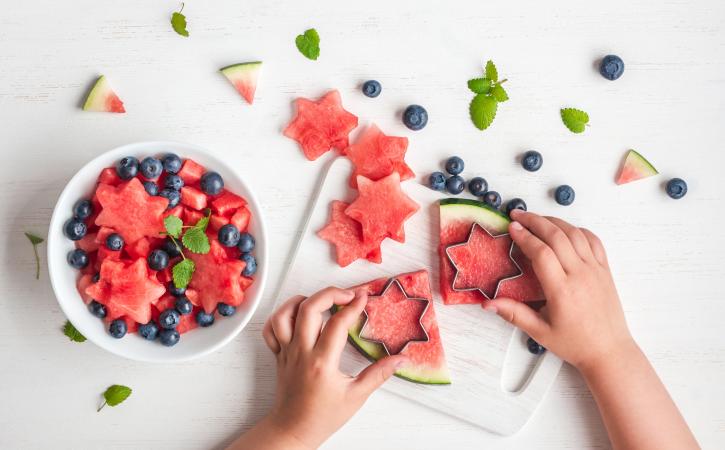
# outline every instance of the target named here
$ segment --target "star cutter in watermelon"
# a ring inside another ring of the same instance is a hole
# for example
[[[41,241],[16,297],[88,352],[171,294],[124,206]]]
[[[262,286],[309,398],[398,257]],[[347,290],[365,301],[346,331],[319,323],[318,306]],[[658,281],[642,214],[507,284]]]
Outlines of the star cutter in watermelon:
[[[395,285],[400,291],[407,301],[415,301],[423,303],[424,307],[418,320],[419,327],[425,337],[421,339],[410,339],[405,343],[397,354],[401,353],[407,348],[410,343],[417,342],[428,342],[430,338],[428,333],[423,324],[423,320],[430,306],[431,300],[423,298],[413,297],[409,296],[403,288],[402,284],[395,278],[391,278],[387,283],[382,292],[378,295],[369,298],[384,297],[390,287]],[[364,322],[357,337],[363,340],[381,345],[388,356],[392,355],[384,342],[366,338],[363,337],[368,323],[369,317],[367,311],[363,308]]]
[[[487,229],[476,222],[473,222],[467,238],[464,242],[450,245],[445,248],[446,257],[455,270],[455,274],[451,286],[452,290],[457,292],[478,291],[488,300],[495,300],[502,282],[515,279],[523,275],[523,271],[520,266],[513,257],[514,242],[512,240],[508,253],[509,258],[519,273],[514,275],[498,279],[496,285],[493,295],[490,295],[479,287],[461,288],[457,288],[456,285],[460,270],[454,261],[450,254],[449,249],[462,246],[468,245],[477,227],[482,230],[493,239],[497,239],[509,236],[509,233],[503,233],[498,235],[494,235]]]

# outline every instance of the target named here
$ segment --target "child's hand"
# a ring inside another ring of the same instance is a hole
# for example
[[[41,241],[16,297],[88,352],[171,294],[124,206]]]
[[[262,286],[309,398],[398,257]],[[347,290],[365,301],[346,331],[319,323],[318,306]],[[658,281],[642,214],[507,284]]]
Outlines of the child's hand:
[[[610,271],[605,251],[599,239],[590,231],[576,227],[560,219],[542,216],[514,209],[511,216],[515,221],[510,224],[509,229],[512,238],[530,260],[543,289],[547,302],[540,315],[524,304],[510,299],[497,299],[484,305],[485,309],[495,311],[506,320],[519,327],[535,340],[581,370],[591,363],[622,349],[630,347],[633,341],[627,327],[616,289]]]

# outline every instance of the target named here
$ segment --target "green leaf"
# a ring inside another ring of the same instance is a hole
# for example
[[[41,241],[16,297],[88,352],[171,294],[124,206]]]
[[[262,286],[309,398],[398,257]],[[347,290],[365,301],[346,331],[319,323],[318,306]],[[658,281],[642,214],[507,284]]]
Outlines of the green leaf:
[[[491,90],[491,93],[494,98],[499,102],[504,102],[508,100],[509,100],[509,98],[505,90],[502,86],[501,84],[495,84]]]
[[[495,65],[492,60],[488,60],[486,64],[485,69],[485,77],[494,82],[498,82],[498,74],[497,69]]]
[[[44,242],[44,239],[38,236],[28,232],[24,232],[26,236],[34,246]]]
[[[81,343],[86,341],[86,339],[74,326],[70,321],[66,321],[63,329],[64,333],[71,341]]]
[[[122,385],[110,385],[103,394],[104,399],[104,403],[98,408],[97,412],[99,412],[106,404],[112,407],[114,407],[126,400],[132,393],[132,389],[126,386]]]
[[[199,254],[205,254],[209,252],[210,248],[208,237],[202,228],[193,227],[193,228],[188,229],[182,238],[183,245],[191,252]]]
[[[475,93],[480,94],[487,94],[491,88],[491,83],[489,79],[485,78],[476,78],[468,81],[468,88]]]
[[[190,36],[186,28],[187,24],[185,15],[182,13],[184,6],[183,2],[181,8],[178,12],[173,12],[171,19],[171,24],[174,31],[178,34],[185,37]]]
[[[476,127],[481,130],[484,130],[489,127],[495,118],[497,109],[497,105],[498,103],[495,98],[481,94],[477,94],[470,104],[469,110],[471,119]]]
[[[193,260],[189,259],[184,259],[175,265],[172,269],[172,274],[174,285],[178,288],[186,288],[188,285],[192,277],[195,270],[195,265]]]
[[[172,215],[170,215],[164,218],[164,225],[167,233],[175,238],[179,238],[182,230],[183,224],[182,219]]]
[[[319,35],[315,29],[312,28],[305,31],[304,34],[298,35],[295,40],[297,48],[306,58],[313,60],[317,60],[320,53],[320,46],[319,48],[320,39]]]
[[[25,236],[28,238],[32,245],[35,259],[36,263],[36,280],[39,279],[40,271],[40,260],[38,252],[37,246],[43,242],[44,242],[44,239],[38,236],[28,232],[24,232]]]
[[[582,133],[585,129],[589,121],[589,117],[587,113],[583,111],[573,108],[564,108],[560,111],[562,120],[565,125],[568,129],[574,133]]]
[[[200,229],[201,231],[205,232],[207,228],[209,223],[210,217],[208,214],[207,216],[203,217],[195,224],[194,228]]]

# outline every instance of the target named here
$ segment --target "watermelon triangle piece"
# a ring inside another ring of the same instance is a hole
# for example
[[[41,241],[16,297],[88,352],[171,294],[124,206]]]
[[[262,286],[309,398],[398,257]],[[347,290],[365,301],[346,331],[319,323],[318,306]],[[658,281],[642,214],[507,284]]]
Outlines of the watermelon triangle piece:
[[[651,163],[639,153],[634,150],[629,150],[623,164],[615,181],[617,185],[620,185],[641,179],[656,175],[659,173]]]
[[[94,84],[89,92],[82,108],[85,111],[107,112],[116,113],[126,113],[123,103],[118,96],[113,90],[108,80],[105,76],[101,75]]]
[[[345,214],[345,210],[350,204],[340,201],[333,201],[331,205],[330,221],[316,234],[322,239],[328,241],[334,245],[338,264],[342,267],[346,267],[357,259],[366,258],[373,262],[381,262],[380,247],[380,241],[372,241],[367,243],[363,240],[361,224]]]
[[[259,61],[231,65],[220,69],[220,72],[228,79],[243,98],[251,105],[253,103],[258,81],[259,75],[263,63]]]
[[[357,176],[362,175],[374,181],[381,179],[395,171],[400,175],[400,180],[403,181],[414,177],[414,173],[407,165],[404,160],[409,140],[405,137],[389,136],[384,134],[374,123],[362,133],[355,142],[348,147],[345,152],[354,165],[354,169],[350,179],[350,184],[354,189],[357,185]]]

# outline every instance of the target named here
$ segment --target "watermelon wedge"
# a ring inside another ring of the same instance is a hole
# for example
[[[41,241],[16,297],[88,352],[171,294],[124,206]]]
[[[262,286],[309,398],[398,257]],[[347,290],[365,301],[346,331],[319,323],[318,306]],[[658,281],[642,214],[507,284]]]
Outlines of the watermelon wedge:
[[[629,150],[623,164],[615,181],[617,185],[620,185],[641,179],[656,175],[659,173],[651,163],[639,153],[634,150]]]
[[[251,62],[236,64],[224,67],[220,71],[232,84],[242,97],[251,105],[253,103],[258,81],[259,74],[262,66],[262,61]]]
[[[401,181],[413,178],[415,174],[405,162],[404,159],[409,141],[406,137],[386,136],[377,126],[373,124],[362,133],[355,142],[348,147],[345,152],[354,165],[354,169],[350,179],[350,187],[357,188],[357,176],[362,175],[374,181],[378,180],[396,171],[399,175]]]
[[[123,103],[111,87],[106,77],[101,75],[97,80],[89,92],[82,108],[85,111],[107,112],[116,113],[126,113]]]
[[[337,262],[341,267],[345,267],[358,259],[366,258],[372,262],[378,263],[382,262],[380,251],[380,241],[371,241],[366,243],[363,239],[362,230],[360,223],[346,215],[345,211],[349,204],[341,201],[332,201],[331,207],[330,221],[317,233],[320,238],[332,243],[335,247]]]
[[[375,312],[372,327],[380,333],[392,338],[395,334],[395,330],[400,330],[407,335],[412,335],[410,331],[420,322],[429,336],[426,342],[411,342],[399,353],[410,358],[410,363],[397,370],[395,375],[409,381],[425,384],[450,384],[451,382],[433,303],[428,272],[424,270],[400,275],[395,278],[408,296],[431,300],[422,318],[406,312],[401,313],[394,305],[401,297],[394,295],[392,300],[373,306]],[[360,333],[366,318],[362,314],[358,322],[348,330],[350,343],[372,362],[387,356],[383,345],[360,338]],[[381,294],[391,280],[387,278],[380,278],[356,287],[353,289],[365,289],[369,295],[376,296]],[[335,307],[333,311],[338,311],[340,307]]]

